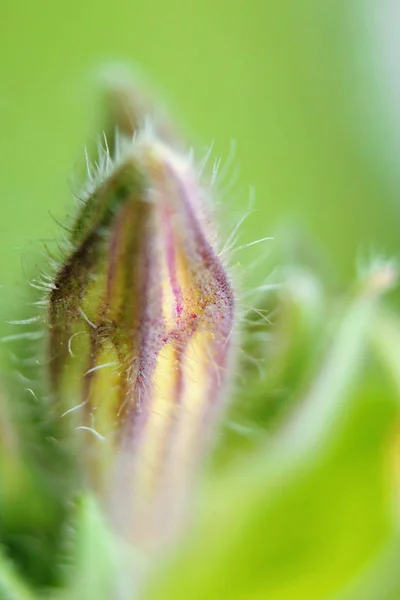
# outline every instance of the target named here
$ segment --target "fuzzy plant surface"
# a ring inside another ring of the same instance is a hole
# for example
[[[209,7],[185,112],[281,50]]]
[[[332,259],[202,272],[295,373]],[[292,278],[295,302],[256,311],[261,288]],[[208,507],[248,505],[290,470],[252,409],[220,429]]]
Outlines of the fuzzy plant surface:
[[[372,260],[359,269],[349,290],[330,289],[327,276],[304,261],[287,258],[288,241],[278,234],[268,256],[261,248],[268,237],[244,243],[239,234],[246,212],[225,236],[222,214],[229,214],[229,206],[217,207],[218,161],[197,160],[158,105],[126,76],[109,78],[103,97],[103,121],[97,147],[86,150],[87,184],[77,192],[75,213],[64,222],[56,248],[45,243],[44,256],[20,306],[11,306],[7,318],[9,332],[1,341],[3,367],[0,394],[0,600],[144,600],[215,599],[396,600],[400,597],[399,554],[399,514],[400,319],[384,298],[396,286],[397,270],[393,260]],[[243,268],[239,252],[257,244],[266,278],[250,290],[240,281]]]

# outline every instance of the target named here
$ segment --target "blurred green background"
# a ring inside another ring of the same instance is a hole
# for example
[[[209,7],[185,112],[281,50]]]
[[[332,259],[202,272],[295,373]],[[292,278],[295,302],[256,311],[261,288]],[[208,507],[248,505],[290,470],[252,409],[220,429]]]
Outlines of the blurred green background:
[[[255,188],[257,210],[243,225],[243,241],[274,234],[277,246],[291,238],[293,258],[299,258],[304,240],[316,263],[323,263],[325,278],[342,290],[353,279],[357,257],[381,254],[398,257],[400,221],[397,124],[391,111],[391,92],[381,47],[386,22],[377,10],[391,3],[356,0],[178,0],[53,1],[3,2],[0,26],[0,189],[1,313],[6,318],[9,303],[19,298],[25,270],[42,261],[40,240],[58,236],[59,228],[52,216],[61,222],[72,207],[70,172],[81,172],[84,143],[91,143],[98,121],[96,74],[103,64],[124,61],[147,74],[167,101],[178,123],[201,157],[214,138],[214,155],[227,159],[232,138],[236,141],[236,162],[241,171],[236,185],[222,196],[227,215],[242,215],[249,201],[249,185]],[[386,373],[374,349],[366,358],[349,354],[349,360],[362,373],[355,386],[347,380],[347,365],[338,365],[337,378],[343,377],[349,408],[336,430],[326,421],[319,458],[303,463],[304,473],[286,480],[271,500],[264,446],[258,447],[249,476],[244,468],[206,497],[204,530],[194,536],[193,546],[154,592],[154,598],[192,598],[194,588],[201,598],[245,598],[357,600],[396,600],[399,596],[399,577],[394,576],[392,595],[382,590],[380,569],[375,588],[367,582],[360,593],[334,594],[357,578],[393,537],[398,557],[397,526],[389,509],[393,490],[388,473],[400,394],[399,379]],[[321,358],[334,337],[354,298],[339,309],[333,325],[328,319],[338,308],[311,286],[311,296],[297,297],[289,287],[278,300],[289,324],[284,332],[283,368],[273,347],[267,357],[277,371],[266,384],[258,381],[248,392],[255,415],[236,415],[239,426],[259,424],[264,439],[262,404],[280,391],[288,404],[304,394],[324,364]],[[385,357],[399,355],[400,332],[392,338],[390,325],[382,346]],[[373,319],[368,317],[356,337],[362,347]],[[259,280],[266,268],[261,262],[253,278]],[[210,549],[210,532],[220,532]],[[255,245],[253,257],[266,251]],[[237,442],[226,442],[230,452]],[[239,525],[237,537],[232,522]],[[390,59],[390,44],[385,51]]]
[[[56,228],[49,211],[61,221],[69,205],[70,192],[69,175],[82,160],[83,146],[94,135],[95,73],[104,62],[123,61],[132,63],[148,74],[162,92],[188,138],[201,153],[215,138],[215,156],[228,157],[231,139],[237,140],[236,164],[240,167],[240,178],[229,203],[243,210],[249,199],[248,186],[254,186],[258,212],[250,217],[245,227],[247,240],[274,233],[279,223],[288,223],[295,229],[304,229],[327,259],[336,281],[353,276],[355,255],[372,251],[397,253],[400,210],[398,195],[400,180],[395,171],[393,125],[387,114],[374,38],[373,3],[351,0],[254,0],[134,1],[96,2],[92,0],[63,2],[41,1],[3,2],[0,29],[1,70],[0,85],[0,127],[3,142],[0,149],[2,218],[0,224],[0,242],[3,286],[20,280],[21,246],[24,259],[28,242],[54,235]],[[6,285],[3,298],[14,292]]]

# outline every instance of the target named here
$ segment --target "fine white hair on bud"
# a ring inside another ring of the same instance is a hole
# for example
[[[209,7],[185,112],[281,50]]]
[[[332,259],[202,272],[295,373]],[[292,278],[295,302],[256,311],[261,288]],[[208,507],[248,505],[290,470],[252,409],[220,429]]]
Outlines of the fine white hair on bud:
[[[192,160],[177,149],[144,120],[143,128],[128,136],[122,131],[113,145],[103,141],[95,170],[88,159],[89,188],[72,227],[69,242],[71,248],[48,288],[48,337],[49,373],[55,406],[67,427],[76,429],[76,451],[81,455],[86,479],[97,490],[117,528],[128,538],[146,546],[153,547],[174,536],[179,528],[196,471],[208,446],[230,382],[236,343],[235,329],[236,309],[235,295],[218,249],[218,234],[209,203],[210,189],[202,183]]]

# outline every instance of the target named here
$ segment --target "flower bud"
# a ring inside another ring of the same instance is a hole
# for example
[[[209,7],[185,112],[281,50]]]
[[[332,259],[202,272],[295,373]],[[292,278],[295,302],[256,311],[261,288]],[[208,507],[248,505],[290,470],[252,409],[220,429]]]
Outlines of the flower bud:
[[[144,131],[132,141],[122,143],[118,159],[114,163],[106,150],[103,161],[104,171],[81,208],[71,233],[72,250],[55,278],[48,305],[50,330],[49,336],[50,378],[56,405],[66,421],[77,429],[77,442],[88,478],[105,500],[114,522],[129,538],[142,543],[155,544],[174,533],[186,504],[185,500],[197,466],[209,441],[213,425],[221,409],[231,367],[235,305],[232,287],[216,250],[216,237],[204,189],[191,162],[149,131]]]

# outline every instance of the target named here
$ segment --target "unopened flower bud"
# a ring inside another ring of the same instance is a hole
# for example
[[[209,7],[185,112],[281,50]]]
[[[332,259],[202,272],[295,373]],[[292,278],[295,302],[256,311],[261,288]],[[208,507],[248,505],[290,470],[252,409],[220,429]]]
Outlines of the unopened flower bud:
[[[105,150],[104,171],[81,208],[71,234],[72,250],[57,274],[49,298],[49,336],[50,372],[53,394],[63,418],[78,429],[79,446],[89,479],[105,499],[114,523],[133,540],[152,544],[172,534],[179,523],[193,475],[208,442],[228,384],[232,355],[235,303],[231,285],[216,249],[216,236],[207,201],[207,190],[202,187],[192,162],[147,130],[122,145],[119,158],[113,162]]]

